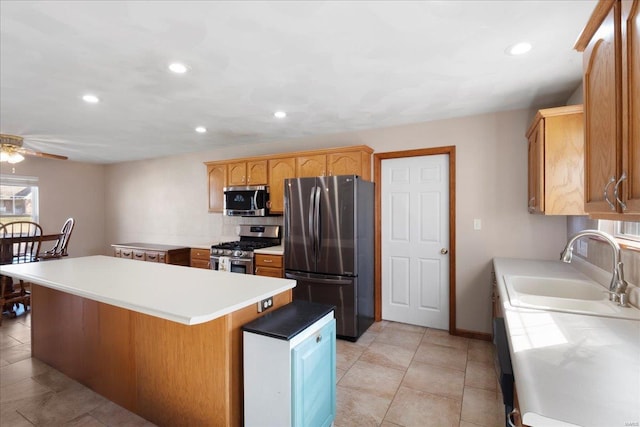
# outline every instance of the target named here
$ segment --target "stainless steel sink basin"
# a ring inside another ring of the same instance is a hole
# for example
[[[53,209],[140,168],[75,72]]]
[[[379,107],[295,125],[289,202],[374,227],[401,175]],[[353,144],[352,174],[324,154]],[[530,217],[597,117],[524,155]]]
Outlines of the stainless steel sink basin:
[[[640,311],[634,307],[620,307],[616,303],[609,301],[607,291],[604,287],[597,283],[589,280],[575,279],[567,279],[537,276],[504,276],[506,286],[510,304],[519,307],[585,314],[589,315],[640,320]]]

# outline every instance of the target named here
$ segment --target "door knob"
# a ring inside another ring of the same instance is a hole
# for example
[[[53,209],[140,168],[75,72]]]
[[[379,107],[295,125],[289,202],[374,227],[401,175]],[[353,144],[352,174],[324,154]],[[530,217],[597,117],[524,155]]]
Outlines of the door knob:
[[[444,254],[443,255],[448,253],[448,249],[444,248],[442,248],[440,252],[442,253],[440,254]]]

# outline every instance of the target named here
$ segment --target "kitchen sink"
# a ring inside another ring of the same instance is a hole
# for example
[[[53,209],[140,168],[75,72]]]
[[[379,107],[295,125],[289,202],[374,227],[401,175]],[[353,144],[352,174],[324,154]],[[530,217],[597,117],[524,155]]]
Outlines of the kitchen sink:
[[[518,307],[531,308],[617,318],[640,320],[640,310],[634,307],[621,307],[608,299],[607,289],[601,285],[593,281],[582,279],[571,279],[536,276],[504,276],[506,286],[510,304]]]

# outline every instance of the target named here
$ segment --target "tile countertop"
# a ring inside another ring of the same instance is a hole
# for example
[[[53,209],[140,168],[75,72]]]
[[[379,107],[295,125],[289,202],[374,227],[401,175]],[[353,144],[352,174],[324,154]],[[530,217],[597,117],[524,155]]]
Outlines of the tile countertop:
[[[258,254],[277,255],[283,255],[284,253],[284,246],[282,245],[278,245],[280,246],[275,246],[259,249],[254,250],[254,253]]]
[[[0,266],[2,274],[29,281],[46,287],[100,302],[188,325],[204,323],[255,303],[274,295],[293,288],[296,284],[295,280],[282,279],[218,271],[104,256],[89,256],[51,261]],[[176,286],[180,287],[180,294],[176,293]]]
[[[587,278],[571,265],[556,261],[543,261],[516,259],[497,258],[493,262],[498,289],[503,307],[513,368],[523,423],[530,426],[614,426],[637,425],[640,421],[640,321],[619,319],[514,307],[510,305],[504,275],[529,275],[564,278]]]

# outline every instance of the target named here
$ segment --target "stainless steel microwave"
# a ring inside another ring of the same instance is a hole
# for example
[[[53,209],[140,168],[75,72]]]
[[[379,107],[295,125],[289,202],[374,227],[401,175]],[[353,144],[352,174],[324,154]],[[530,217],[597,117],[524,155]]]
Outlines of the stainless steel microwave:
[[[223,214],[229,216],[249,216],[253,217],[268,216],[269,212],[269,190],[268,186],[242,186],[238,187],[224,187],[224,207]]]

